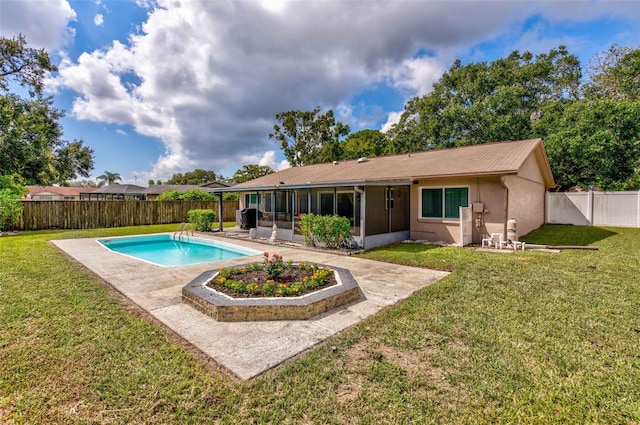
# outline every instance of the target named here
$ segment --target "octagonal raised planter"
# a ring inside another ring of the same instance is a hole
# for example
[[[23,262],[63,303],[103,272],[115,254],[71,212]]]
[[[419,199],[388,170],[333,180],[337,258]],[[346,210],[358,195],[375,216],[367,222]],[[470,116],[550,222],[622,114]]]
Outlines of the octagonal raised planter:
[[[206,271],[182,288],[182,298],[183,302],[219,321],[258,321],[281,320],[299,320],[308,319],[317,315],[357,300],[360,296],[360,291],[357,283],[347,269],[331,267],[335,275],[337,284],[302,296],[292,297],[276,297],[234,298],[207,286],[219,274],[219,269]],[[326,267],[319,263],[318,267]]]

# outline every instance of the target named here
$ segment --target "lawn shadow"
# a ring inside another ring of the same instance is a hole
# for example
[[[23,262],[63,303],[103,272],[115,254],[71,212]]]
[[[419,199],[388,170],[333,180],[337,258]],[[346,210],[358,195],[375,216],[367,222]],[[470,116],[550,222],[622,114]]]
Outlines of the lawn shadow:
[[[600,227],[592,226],[554,225],[548,224],[520,238],[528,243],[538,244],[563,246],[567,245],[576,246],[586,246],[591,245],[597,242],[618,234],[617,232]]]

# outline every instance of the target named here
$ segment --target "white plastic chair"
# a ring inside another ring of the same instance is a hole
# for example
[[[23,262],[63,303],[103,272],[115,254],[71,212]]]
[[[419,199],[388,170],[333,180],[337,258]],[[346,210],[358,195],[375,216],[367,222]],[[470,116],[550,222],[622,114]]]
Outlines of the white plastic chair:
[[[484,247],[486,246],[501,249],[503,245],[503,234],[501,233],[491,233],[490,237],[486,238],[483,238],[482,241],[481,246]]]

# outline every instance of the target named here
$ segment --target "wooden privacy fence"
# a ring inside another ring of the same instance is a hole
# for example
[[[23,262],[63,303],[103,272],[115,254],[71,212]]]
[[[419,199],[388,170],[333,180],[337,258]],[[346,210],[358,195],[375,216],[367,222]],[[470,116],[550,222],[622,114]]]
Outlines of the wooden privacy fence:
[[[84,201],[24,201],[22,217],[16,227],[20,230],[36,230],[57,228],[64,229],[86,229],[161,224],[186,222],[189,209],[211,209],[218,213],[218,201],[88,201]],[[222,201],[223,221],[235,221],[239,201]]]

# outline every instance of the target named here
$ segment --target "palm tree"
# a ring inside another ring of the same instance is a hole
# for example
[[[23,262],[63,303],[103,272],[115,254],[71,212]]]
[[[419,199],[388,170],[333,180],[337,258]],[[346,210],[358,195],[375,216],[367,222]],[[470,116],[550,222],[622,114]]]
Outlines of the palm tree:
[[[109,185],[113,184],[116,180],[120,180],[121,181],[122,179],[119,173],[112,173],[108,171],[106,171],[101,175],[95,178],[100,181],[101,181],[101,187],[105,182],[108,186]]]

